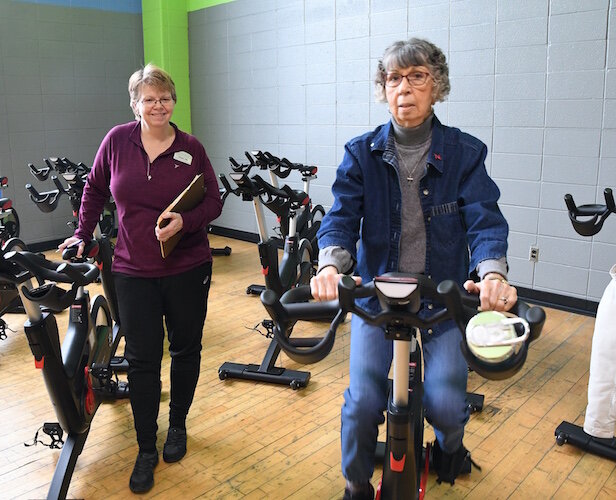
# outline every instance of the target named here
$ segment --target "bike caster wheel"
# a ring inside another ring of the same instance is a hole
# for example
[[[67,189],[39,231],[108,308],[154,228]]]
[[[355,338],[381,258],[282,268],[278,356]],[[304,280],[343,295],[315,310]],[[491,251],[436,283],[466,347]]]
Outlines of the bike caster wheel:
[[[220,370],[218,374],[220,380],[224,380],[228,378],[228,372],[225,370]]]
[[[556,442],[558,446],[562,446],[565,444],[567,440],[567,436],[563,432],[559,432],[556,436]]]
[[[290,386],[293,390],[297,390],[302,387],[299,381],[297,380],[293,380],[290,382]]]

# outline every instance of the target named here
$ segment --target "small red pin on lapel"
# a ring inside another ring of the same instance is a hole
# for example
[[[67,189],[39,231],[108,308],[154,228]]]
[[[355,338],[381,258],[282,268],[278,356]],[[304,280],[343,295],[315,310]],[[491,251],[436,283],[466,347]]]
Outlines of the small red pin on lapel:
[[[434,156],[436,160],[440,160],[442,159],[440,154],[436,153],[434,153]]]

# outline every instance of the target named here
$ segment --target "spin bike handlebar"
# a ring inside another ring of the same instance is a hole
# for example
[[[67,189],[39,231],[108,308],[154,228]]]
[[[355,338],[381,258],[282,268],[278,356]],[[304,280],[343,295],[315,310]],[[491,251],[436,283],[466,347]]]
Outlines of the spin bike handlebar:
[[[298,209],[308,204],[310,200],[308,195],[303,191],[299,190],[295,190],[285,184],[280,188],[276,188],[267,182],[258,175],[254,175],[252,181],[260,188],[261,194],[259,195],[266,206],[273,202],[278,198],[289,202],[291,209]]]
[[[26,270],[41,283],[47,280],[51,282],[29,290],[25,286],[22,291],[29,301],[42,304],[55,312],[62,311],[71,305],[79,288],[94,282],[100,273],[96,265],[85,262],[78,263],[60,262],[54,262],[46,259],[44,255],[25,251],[13,251],[5,253],[4,258]],[[66,283],[72,285],[71,290],[65,290],[57,286],[56,283]]]
[[[34,165],[35,164],[29,163],[28,166],[30,171],[35,178],[40,181],[46,181],[49,175],[54,168],[51,162],[46,158],[43,159],[47,166],[39,168]]]
[[[62,283],[76,284],[79,286],[85,286],[95,281],[99,274],[99,271],[96,265],[85,262],[76,263],[64,262],[56,262],[48,260],[44,255],[25,251],[13,251],[5,254],[4,258],[10,261],[15,262],[32,273],[32,275],[43,280],[55,281]]]
[[[53,176],[52,179],[57,187],[57,189],[43,192],[38,192],[34,186],[29,183],[25,185],[26,190],[29,192],[30,198],[42,212],[48,213],[54,211],[57,207],[60,198],[62,194],[68,194],[66,190],[61,184],[57,176]]]
[[[73,174],[83,178],[87,176],[91,169],[82,162],[76,164],[66,157],[60,158],[53,158],[51,159],[54,163],[57,171],[62,174]]]
[[[592,236],[600,231],[607,217],[612,213],[616,213],[616,206],[611,188],[606,188],[604,191],[605,204],[587,204],[579,206],[576,205],[571,194],[566,194],[564,197],[570,220],[576,232],[583,236]]]
[[[271,204],[283,205],[288,202],[291,209],[297,209],[309,203],[309,198],[307,194],[300,190],[294,190],[287,185],[284,185],[280,188],[274,187],[258,175],[254,175],[251,179],[246,173],[232,172],[230,176],[237,186],[234,190],[231,188],[223,173],[219,177],[226,190],[245,199],[249,199],[260,198],[263,203],[277,213]]]
[[[545,312],[540,307],[531,307],[518,300],[511,312],[527,321],[530,330],[517,353],[499,364],[493,365],[475,356],[466,343],[466,326],[470,319],[478,313],[479,296],[462,294],[457,284],[450,280],[443,281],[438,286],[424,275],[395,273],[388,273],[368,284],[358,286],[350,276],[343,276],[338,285],[339,300],[320,302],[306,302],[311,298],[309,286],[292,288],[280,298],[271,290],[265,290],[261,296],[261,301],[275,323],[274,334],[281,347],[290,358],[300,363],[314,363],[325,358],[333,347],[336,331],[347,313],[354,313],[372,325],[386,325],[388,329],[407,328],[428,328],[447,320],[454,320],[462,335],[461,350],[470,367],[480,375],[489,379],[502,379],[510,377],[520,369],[526,359],[528,344],[539,337],[545,320]],[[292,345],[288,339],[290,331],[298,320],[328,319],[335,316],[327,332],[314,347],[300,347]],[[374,315],[356,303],[356,299],[378,296],[384,310]],[[422,297],[428,298],[444,307],[428,316],[420,314]],[[394,289],[395,285],[415,286],[412,292],[399,297]]]

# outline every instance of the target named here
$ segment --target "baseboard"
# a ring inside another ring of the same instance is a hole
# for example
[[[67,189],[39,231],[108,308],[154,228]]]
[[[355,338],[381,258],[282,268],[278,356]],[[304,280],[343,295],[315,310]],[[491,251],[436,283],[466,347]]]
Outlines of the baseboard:
[[[233,229],[212,225],[208,229],[210,233],[217,235],[248,242],[257,243],[259,242],[259,238],[258,234],[250,232]]]
[[[27,246],[29,251],[35,253],[40,252],[44,252],[50,250],[57,249],[58,245],[59,245],[66,239],[62,239],[54,240],[32,243],[28,243]]]
[[[516,286],[519,298],[532,304],[558,309],[589,316],[596,316],[598,306],[598,302],[566,296],[554,293],[544,291],[540,291],[518,286]]]

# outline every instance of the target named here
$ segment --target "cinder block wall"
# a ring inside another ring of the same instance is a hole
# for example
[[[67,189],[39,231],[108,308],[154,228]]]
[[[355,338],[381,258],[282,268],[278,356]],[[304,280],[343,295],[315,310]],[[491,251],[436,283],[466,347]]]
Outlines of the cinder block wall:
[[[29,198],[24,184],[31,183],[41,192],[56,188],[49,178],[45,183],[36,180],[30,173],[27,163],[43,166],[42,158],[65,156],[76,162],[81,161],[90,166],[100,143],[107,131],[114,125],[134,119],[129,107],[127,80],[134,70],[143,65],[143,48],[140,0],[125,0],[118,2],[51,0],[44,2],[29,2],[21,0],[0,0],[0,175],[8,176],[10,187],[3,193],[12,199],[20,217],[22,239],[29,244],[54,240],[70,235],[73,231],[66,224],[72,217],[69,201],[64,196],[53,213],[42,213]]]
[[[385,105],[374,102],[372,80],[377,60],[390,42],[413,36],[426,37],[444,49],[449,60],[452,88],[448,101],[435,107],[439,120],[480,137],[489,147],[487,167],[502,190],[501,206],[511,227],[509,256],[511,280],[524,287],[597,301],[609,280],[608,270],[616,261],[616,215],[607,220],[602,231],[593,238],[580,237],[570,225],[562,198],[571,192],[578,203],[602,203],[604,187],[616,188],[616,6],[608,0],[258,0],[239,0],[188,14],[193,132],[203,141],[218,173],[230,172],[227,156],[242,157],[244,149],[262,148],[295,161],[318,164],[319,177],[310,190],[314,201],[329,206],[332,201],[330,189],[346,141],[390,119]],[[256,233],[250,204],[230,196],[217,225]],[[530,245],[539,246],[539,262],[528,261]]]

